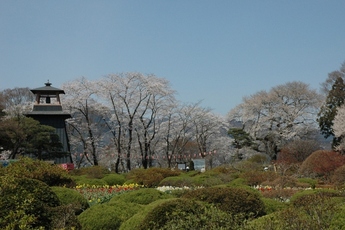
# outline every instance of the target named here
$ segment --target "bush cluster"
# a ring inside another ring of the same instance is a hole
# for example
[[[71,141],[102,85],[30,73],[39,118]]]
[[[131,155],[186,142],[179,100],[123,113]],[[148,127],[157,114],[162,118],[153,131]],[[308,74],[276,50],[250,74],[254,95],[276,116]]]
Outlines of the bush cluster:
[[[260,184],[264,185],[268,185],[271,186],[275,188],[282,188],[280,189],[287,188],[291,188],[304,187],[308,187],[310,186],[299,182],[296,178],[289,176],[276,176],[276,178],[272,181],[264,181],[266,182]]]
[[[76,218],[76,214],[80,213],[88,204],[83,201],[76,199],[77,195],[70,197],[71,193],[64,195],[60,190],[71,191],[67,187],[71,187],[75,184],[73,180],[65,170],[56,165],[52,165],[46,162],[27,158],[23,158],[0,170],[0,229],[37,229],[41,228],[48,229],[67,229],[69,228],[80,229],[79,223]],[[65,188],[52,186],[66,186]],[[80,204],[76,205],[76,201],[80,201]],[[74,203],[68,203],[73,199]],[[61,199],[63,195],[66,199]]]
[[[0,229],[17,229],[22,228],[19,226],[26,226],[26,229],[30,228],[34,228],[34,229],[42,227],[46,229],[51,229],[53,220],[53,207],[56,207],[60,205],[59,199],[47,184],[35,179],[25,178],[17,178],[11,175],[1,176],[0,181],[1,186],[0,191]]]
[[[336,169],[345,164],[345,156],[344,156],[337,152],[324,150],[320,150],[313,152],[302,164],[300,168],[300,173],[305,176],[307,177],[316,178],[323,178],[327,180],[331,179],[331,176]]]
[[[297,192],[299,191],[295,189],[291,189],[277,188],[278,189],[265,190],[261,192],[261,193],[263,197],[275,200],[282,202],[284,202],[289,201],[292,196]]]
[[[292,201],[293,205],[252,221],[248,225],[245,229],[277,229],[279,230],[290,229],[343,229],[345,221],[345,206],[341,205],[344,202],[340,202],[336,199],[331,197],[336,194],[329,192],[331,193],[312,191],[310,192],[306,192],[296,195],[297,198]]]
[[[30,158],[22,158],[18,161],[17,161],[2,169],[2,175],[11,175],[18,178],[28,178],[40,180],[50,186],[63,186],[72,187],[76,185],[73,180],[67,172],[63,169],[57,165],[52,165],[44,161],[34,160]]]
[[[5,168],[0,168],[0,229],[119,229],[123,230],[142,229],[241,229],[245,230],[254,229],[341,229],[345,220],[345,194],[340,190],[332,190],[329,184],[321,185],[322,178],[299,178],[288,176],[280,176],[272,171],[264,171],[259,163],[255,161],[241,162],[231,166],[223,166],[214,168],[203,173],[195,171],[185,172],[161,168],[135,169],[126,174],[115,174],[100,166],[74,170],[69,173],[59,167],[42,162],[24,158]],[[68,187],[77,184],[100,185],[101,191],[107,193],[109,188],[103,185],[122,185],[129,182],[144,185],[138,190],[116,194],[103,203],[99,202],[91,207],[84,195],[89,197],[94,192],[87,190],[83,195]],[[326,166],[332,171],[327,171],[327,180],[334,171],[332,180],[338,187],[343,188],[343,166],[336,168],[328,164],[323,164],[321,170]],[[157,186],[165,186],[168,190],[158,190]],[[260,191],[251,188],[254,184]],[[324,189],[318,189],[322,186],[330,188]]]
[[[140,224],[138,230],[145,230],[149,229],[153,230],[164,229],[199,229],[203,230],[228,229],[240,229],[242,221],[235,215],[228,214],[219,209],[214,206],[205,204],[189,199],[176,199],[172,200],[169,200],[157,206],[147,213],[147,214]]]
[[[166,186],[183,187],[185,186],[190,187],[195,186],[194,180],[193,177],[185,176],[173,176],[171,177],[167,177],[162,180],[159,184],[159,186]]]
[[[240,177],[244,179],[247,183],[248,185],[253,186],[262,184],[264,182],[271,182],[277,179],[278,175],[275,173],[271,171],[263,171],[249,170],[240,174]]]
[[[74,211],[76,215],[78,215],[85,210],[89,208],[89,204],[86,198],[78,192],[76,190],[69,188],[61,187],[53,186],[55,187],[51,187],[52,191],[56,194],[62,206],[63,205],[70,205],[70,206]]]
[[[106,175],[110,173],[108,169],[102,166],[92,166],[90,167],[86,167],[78,169],[75,169],[70,172],[71,175],[78,176],[84,175],[85,176],[88,178],[93,179],[100,179],[104,177]]]
[[[341,166],[334,171],[334,174],[333,174],[331,179],[332,183],[333,183],[338,186],[341,186],[345,184],[345,165]]]
[[[338,192],[334,190],[326,189],[320,189],[316,190],[307,190],[301,191],[295,194],[291,197],[291,204],[295,207],[304,207],[316,205],[329,199],[335,197],[340,197],[343,195]]]
[[[221,167],[219,168],[215,168],[199,174],[194,176],[193,178],[193,182],[195,186],[199,186],[210,187],[227,183],[231,181],[235,178],[236,178],[236,175],[230,174],[230,169],[228,172],[226,168]]]
[[[84,185],[82,184],[89,185],[102,186],[107,185],[107,182],[105,180],[99,179],[92,179],[88,177],[86,176],[88,175],[82,175],[78,176],[72,176],[73,179],[77,185]]]
[[[112,174],[107,174],[101,179],[106,182],[106,184],[110,186],[117,185],[123,185],[126,181],[126,179],[124,175],[123,174],[119,174],[111,173]]]
[[[210,188],[205,188],[193,190],[186,193],[182,198],[190,199],[194,199],[213,204],[218,208],[223,211],[234,214],[243,213],[246,217],[255,216],[257,217],[265,214],[265,206],[261,199],[257,191],[242,188],[220,187],[212,187]]]
[[[118,196],[114,196],[109,202],[109,204],[115,204],[119,202],[128,203],[133,203],[137,204],[146,205],[160,199],[165,199],[171,197],[169,195],[159,191],[159,190],[152,188],[144,188],[142,189],[136,190],[129,193],[125,193]]]
[[[159,184],[164,178],[173,176],[177,176],[181,174],[181,172],[179,171],[172,171],[171,169],[163,168],[153,168],[145,169],[139,168],[141,169],[135,169],[130,171],[127,176],[126,178],[131,182],[137,183],[138,184],[143,185],[146,187],[154,187],[159,185]]]
[[[142,209],[140,205],[132,203],[117,202],[112,204],[101,204],[95,205],[85,211],[78,216],[78,220],[81,225],[83,230],[93,230],[95,229],[100,230],[119,229],[122,223],[129,219],[131,217]]]
[[[287,203],[282,202],[277,199],[266,198],[264,197],[260,200],[262,200],[265,206],[265,212],[267,215],[278,211],[282,210],[287,207]]]

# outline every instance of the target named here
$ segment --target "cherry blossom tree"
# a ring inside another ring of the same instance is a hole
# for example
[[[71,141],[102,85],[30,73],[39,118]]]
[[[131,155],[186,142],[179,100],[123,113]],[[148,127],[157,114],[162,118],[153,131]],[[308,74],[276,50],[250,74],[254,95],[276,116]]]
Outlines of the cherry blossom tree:
[[[107,110],[104,105],[99,102],[96,96],[97,88],[97,84],[83,77],[64,84],[63,88],[66,93],[63,98],[63,105],[65,109],[70,111],[72,118],[67,120],[70,143],[74,150],[78,167],[85,161],[92,165],[98,165],[99,158],[103,147],[102,143],[105,137],[104,132],[105,128],[105,124],[103,120],[103,113]]]
[[[160,156],[161,161],[166,161],[168,167],[175,167],[178,162],[189,162],[194,158],[207,158],[210,168],[214,162],[217,166],[218,165],[225,160],[221,157],[215,157],[215,153],[220,156],[220,153],[227,154],[230,148],[230,139],[227,135],[226,131],[228,127],[226,121],[223,117],[213,114],[211,110],[201,107],[199,102],[193,104],[175,104],[175,106],[171,106],[169,110],[165,110],[166,113],[160,125],[160,130],[158,135],[159,145],[157,145],[156,151],[162,153]]]
[[[168,83],[165,79],[159,78],[153,75],[144,75],[140,73],[126,73],[122,74],[112,74],[107,76],[99,81],[99,87],[103,90],[99,91],[99,95],[109,108],[109,122],[111,127],[114,127],[113,139],[117,150],[118,157],[117,166],[124,158],[127,170],[131,170],[131,158],[140,158],[145,169],[148,165],[148,160],[151,156],[153,152],[151,146],[158,131],[157,122],[163,119],[161,115],[165,108],[173,98],[174,91],[171,90]],[[132,155],[132,147],[137,146],[140,155]],[[137,144],[135,145],[134,140]]]
[[[150,94],[145,103],[140,109],[140,113],[138,113],[138,118],[135,127],[135,131],[137,135],[138,146],[141,154],[142,160],[142,164],[144,168],[151,166],[151,160],[154,155],[153,143],[156,138],[156,136],[160,130],[161,121],[165,119],[165,111],[169,109],[174,103],[173,91],[169,87],[168,82],[164,79],[158,79],[160,78],[152,79],[152,75],[148,80],[147,89],[149,94]]]
[[[340,140],[341,140],[335,148],[337,150],[343,152],[345,151],[345,138],[344,140],[345,134],[345,106],[343,103],[337,110],[336,116],[334,117],[333,126],[334,136]]]
[[[217,151],[218,146],[215,145],[215,140],[223,136],[227,136],[227,132],[229,128],[227,123],[225,119],[221,116],[214,114],[210,109],[197,106],[194,110],[192,115],[193,119],[192,120],[194,129],[193,129],[195,141],[198,143],[198,148],[203,158],[207,157],[208,165],[211,169],[213,166],[213,159],[212,155]]]
[[[198,103],[186,105],[181,105],[174,97],[175,92],[171,89],[167,80],[153,75],[146,75],[139,73],[121,73],[108,75],[96,81],[90,81],[85,78],[81,78],[65,84],[64,89],[66,93],[63,106],[70,110],[73,118],[68,121],[71,139],[77,152],[82,151],[81,157],[95,166],[100,159],[107,162],[114,160],[114,167],[116,172],[131,170],[133,166],[146,168],[151,167],[154,160],[160,164],[166,164],[169,168],[180,159],[191,160],[192,156],[207,157],[212,167],[212,154],[218,149],[227,152],[230,141],[227,135],[227,123],[223,117],[213,114],[211,110],[200,107]],[[219,157],[217,165],[221,162]],[[224,138],[229,141],[225,143]]]
[[[185,150],[186,145],[192,141],[193,137],[193,130],[192,113],[195,108],[195,105],[180,105],[176,103],[165,111],[165,119],[161,120],[159,138],[161,145],[160,144],[162,151],[161,158],[166,159],[167,164],[170,169],[173,163],[176,164],[178,159],[181,158]],[[188,154],[194,155],[199,154],[197,150],[188,149]]]
[[[33,104],[35,100],[35,96],[34,95],[30,90],[29,88],[15,88],[11,89],[6,89],[0,92],[0,96],[2,104],[4,110],[0,112],[5,112],[6,116],[9,117],[17,117],[31,110]]]
[[[288,82],[288,83],[274,87],[269,92],[261,91],[248,97],[244,97],[242,103],[228,113],[228,117],[230,121],[236,121],[242,123],[245,131],[249,133],[253,139],[259,143],[259,150],[267,153],[271,158],[275,159],[277,154],[282,146],[288,141],[316,134],[316,116],[321,100],[321,96],[314,90],[310,89],[307,84],[300,82]]]

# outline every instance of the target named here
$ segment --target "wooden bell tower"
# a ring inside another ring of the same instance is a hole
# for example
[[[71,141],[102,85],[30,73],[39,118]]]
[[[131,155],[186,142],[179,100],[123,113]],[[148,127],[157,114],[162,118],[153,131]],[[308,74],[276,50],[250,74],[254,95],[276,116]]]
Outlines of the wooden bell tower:
[[[53,159],[56,164],[72,163],[72,161],[69,142],[67,134],[65,120],[72,117],[70,114],[63,111],[60,98],[60,94],[66,94],[63,90],[50,86],[52,85],[48,80],[44,87],[33,89],[31,91],[36,97],[35,103],[33,107],[33,111],[26,114],[27,117],[30,117],[38,121],[43,125],[48,125],[54,127],[56,131],[56,133],[59,137],[63,147],[63,154],[60,156]]]

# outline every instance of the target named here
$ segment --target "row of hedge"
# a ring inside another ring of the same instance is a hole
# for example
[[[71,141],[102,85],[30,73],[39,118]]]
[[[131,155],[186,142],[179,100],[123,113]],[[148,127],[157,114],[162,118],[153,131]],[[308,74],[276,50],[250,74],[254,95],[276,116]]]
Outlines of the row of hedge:
[[[341,229],[345,224],[344,192],[330,189],[325,190],[315,189],[300,191],[281,188],[270,191],[258,191],[249,186],[264,183],[294,185],[309,187],[316,186],[317,181],[309,178],[299,179],[280,177],[272,172],[258,171],[256,175],[251,170],[243,171],[229,167],[219,167],[204,173],[173,171],[167,169],[153,168],[145,170],[137,169],[123,175],[113,174],[101,167],[94,167],[78,170],[68,173],[59,167],[42,162],[29,159],[23,159],[0,170],[0,229],[147,229]],[[90,207],[88,201],[79,193],[74,188],[76,184],[92,184],[107,185],[128,183],[133,182],[143,184],[145,188],[114,196],[108,202]],[[192,189],[170,191],[166,193],[150,187],[155,187],[162,185],[188,186]],[[278,197],[287,195],[289,202],[279,202]]]

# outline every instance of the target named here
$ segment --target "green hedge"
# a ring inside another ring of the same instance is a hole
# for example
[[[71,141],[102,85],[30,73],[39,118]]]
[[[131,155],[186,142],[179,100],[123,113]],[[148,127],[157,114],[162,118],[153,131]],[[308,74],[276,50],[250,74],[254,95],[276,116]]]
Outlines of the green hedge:
[[[186,187],[191,187],[195,186],[194,178],[193,177],[185,176],[175,176],[171,177],[168,177],[163,179],[159,184],[159,186],[168,186],[181,187],[188,186]]]
[[[124,184],[126,180],[125,175],[121,174],[117,174],[111,173],[112,174],[108,174],[103,177],[102,180],[106,182],[106,184],[110,186],[117,185],[122,185]]]
[[[109,204],[115,204],[119,202],[129,203],[133,203],[137,204],[146,205],[160,199],[164,199],[171,198],[169,195],[161,192],[156,189],[152,188],[144,188],[137,190],[115,196],[109,201]]]
[[[136,229],[134,230],[140,229],[141,224],[144,220],[149,212],[159,205],[173,199],[163,199],[161,200],[157,200],[147,205],[143,206],[141,206],[141,210],[139,211],[130,218],[121,224],[120,229],[121,230],[131,230]],[[137,205],[139,204],[134,204]]]
[[[286,203],[272,199],[262,197],[264,198],[261,198],[265,206],[265,210],[266,214],[269,214],[282,210],[288,206]]]
[[[241,225],[242,221],[234,215],[228,214],[218,209],[214,206],[187,199],[176,199],[174,200],[169,200],[153,208],[145,217],[141,222],[137,229],[140,230],[145,230],[149,229],[153,230],[172,229],[199,229],[197,230],[235,229],[235,226],[239,227]]]
[[[50,186],[63,186],[72,187],[76,185],[73,180],[67,172],[67,171],[63,169],[57,165],[52,165],[46,162],[38,160],[34,160],[30,158],[21,158],[20,160],[15,162],[11,164],[7,167],[3,169],[4,175],[11,175],[15,177],[26,178],[36,179],[41,181],[45,183]]]
[[[160,168],[152,167],[154,168],[145,169],[139,168],[141,169],[134,169],[129,172],[126,177],[127,180],[138,184],[147,187],[153,187],[158,186],[163,179],[167,177],[176,176],[180,175],[181,171],[178,170],[174,171],[170,169],[166,168]]]
[[[121,224],[127,220],[142,209],[142,205],[127,203],[119,202],[115,203],[117,204],[101,204],[95,205],[85,211],[78,216],[78,219],[81,224],[83,230],[96,230],[94,229],[100,230],[119,229]]]
[[[101,179],[92,179],[87,177],[89,176],[85,175],[81,175],[79,176],[72,176],[73,179],[77,185],[89,185],[102,186],[107,185],[107,182]]]
[[[26,178],[16,178],[11,175],[0,177],[0,229],[19,229],[19,226],[25,226],[25,229],[32,228],[37,229],[35,228],[43,227],[46,229],[51,229],[53,218],[53,207],[59,206],[60,202],[57,196],[48,185],[39,180]]]
[[[71,175],[75,176],[86,175],[87,178],[94,179],[100,179],[104,177],[106,175],[110,173],[110,172],[107,168],[100,166],[92,166],[90,167],[86,167],[78,169],[75,169],[70,172]]]
[[[338,197],[342,196],[342,194],[335,190],[329,189],[313,189],[311,190],[303,190],[296,193],[291,197],[290,201],[293,205],[297,207],[305,205],[308,205],[310,201],[312,201],[315,197],[315,199],[318,197],[322,198],[323,197]]]
[[[248,189],[239,188],[223,187],[213,187],[209,188],[203,188],[190,191],[185,194],[182,198],[190,199],[194,199],[202,201],[213,204],[221,210],[232,214],[239,213],[243,213],[248,217],[253,215],[257,216],[261,216],[265,214],[265,206],[261,199],[259,194],[255,191],[252,191]]]
[[[61,187],[51,187],[52,191],[56,194],[59,199],[61,204],[64,205],[72,205],[76,215],[80,214],[80,213],[89,208],[89,205],[87,199],[85,199],[85,197],[77,191],[73,189]]]

